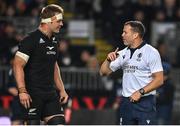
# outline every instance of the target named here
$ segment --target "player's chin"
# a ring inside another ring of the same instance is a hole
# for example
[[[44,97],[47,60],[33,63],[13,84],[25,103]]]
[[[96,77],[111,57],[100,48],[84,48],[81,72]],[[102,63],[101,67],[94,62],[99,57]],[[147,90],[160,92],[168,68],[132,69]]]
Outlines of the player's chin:
[[[59,27],[55,29],[54,28],[54,33],[59,33],[60,29],[60,27]]]
[[[59,33],[59,29],[57,30],[55,30],[54,33]]]

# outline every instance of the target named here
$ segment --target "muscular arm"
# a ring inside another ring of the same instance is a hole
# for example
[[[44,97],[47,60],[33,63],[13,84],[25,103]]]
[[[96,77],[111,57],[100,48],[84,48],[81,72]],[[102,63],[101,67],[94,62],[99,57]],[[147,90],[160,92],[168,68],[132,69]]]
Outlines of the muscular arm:
[[[162,72],[157,72],[152,74],[153,78],[153,79],[147,86],[143,87],[143,88],[145,92],[145,94],[157,89],[159,87],[163,84],[163,72],[161,71]],[[140,94],[139,90],[135,92],[130,96],[130,101],[133,101],[131,102],[136,101],[137,101],[141,98],[141,94]]]
[[[99,70],[101,77],[102,75],[106,75],[106,76],[112,73],[112,71],[109,67],[110,63],[111,62],[107,61],[107,58],[103,63],[100,68],[100,72]]]
[[[14,74],[17,84],[18,89],[24,87],[25,88],[24,72],[24,70],[23,70],[26,63],[25,60],[24,60],[18,56],[15,56],[14,63],[13,64],[13,68]]]
[[[148,93],[158,88],[159,87],[163,84],[163,71],[159,72],[157,72],[152,74],[153,78],[153,79],[148,85],[144,87],[145,93]]]
[[[101,76],[104,75],[106,76],[112,73],[112,71],[109,66],[111,61],[113,61],[117,58],[118,54],[117,53],[119,49],[120,48],[115,48],[117,49],[113,52],[110,52],[107,57],[105,61],[103,63],[100,68],[100,71],[99,72]]]
[[[13,67],[14,75],[16,80],[19,93],[19,96],[21,104],[26,108],[29,108],[30,106],[30,102],[32,102],[32,100],[26,89],[24,77],[24,67],[26,63],[26,61],[20,57],[16,55],[14,60]]]
[[[68,99],[68,96],[65,90],[63,82],[61,78],[59,66],[58,65],[56,61],[54,69],[54,80],[57,88],[60,92],[60,98],[61,96],[60,100],[62,103],[66,103]]]
[[[59,66],[58,65],[56,61],[54,71],[54,79],[56,86],[57,87],[59,91],[61,91],[65,90],[64,87],[64,86],[63,82],[61,78]]]
[[[17,96],[18,95],[18,91],[16,87],[10,87],[9,89],[8,87],[8,92],[14,96]]]

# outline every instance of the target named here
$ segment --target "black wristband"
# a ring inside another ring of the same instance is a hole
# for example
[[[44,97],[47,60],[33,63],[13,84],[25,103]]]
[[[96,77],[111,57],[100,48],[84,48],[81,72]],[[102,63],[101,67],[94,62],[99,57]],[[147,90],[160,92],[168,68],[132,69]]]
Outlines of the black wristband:
[[[139,91],[141,95],[144,95],[145,93],[145,91],[142,87]]]

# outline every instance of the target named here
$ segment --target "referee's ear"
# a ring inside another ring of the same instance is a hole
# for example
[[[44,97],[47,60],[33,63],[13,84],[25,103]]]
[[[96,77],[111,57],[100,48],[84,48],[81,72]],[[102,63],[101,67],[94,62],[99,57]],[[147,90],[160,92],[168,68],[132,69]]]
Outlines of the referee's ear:
[[[134,33],[133,35],[133,39],[135,39],[139,36],[140,37],[139,33]]]

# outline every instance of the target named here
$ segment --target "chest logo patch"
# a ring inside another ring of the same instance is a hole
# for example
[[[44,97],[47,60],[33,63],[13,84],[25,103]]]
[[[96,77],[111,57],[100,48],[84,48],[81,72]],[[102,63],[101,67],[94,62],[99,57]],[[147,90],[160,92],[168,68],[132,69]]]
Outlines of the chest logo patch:
[[[56,51],[53,50],[54,47],[52,46],[47,46],[46,48],[49,50],[45,53],[48,55],[56,55]]]
[[[136,60],[140,62],[141,61],[142,53],[140,53],[137,55],[137,59]]]
[[[49,48],[47,49],[51,50],[55,47],[51,46],[53,47],[48,46],[45,48]]]
[[[45,43],[45,41],[41,38],[40,37],[39,43]]]
[[[54,37],[52,38],[53,42],[52,40],[53,43],[57,43],[56,38]]]

